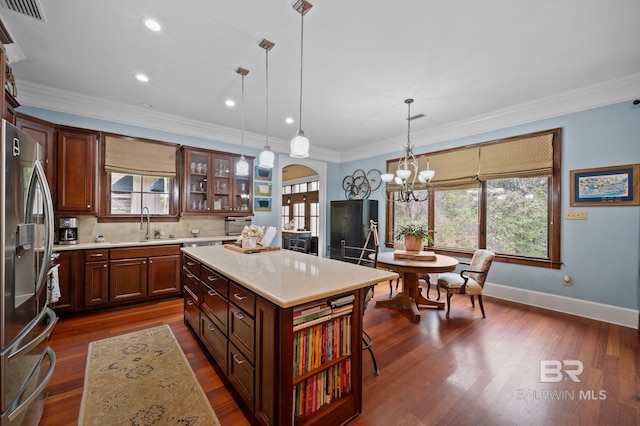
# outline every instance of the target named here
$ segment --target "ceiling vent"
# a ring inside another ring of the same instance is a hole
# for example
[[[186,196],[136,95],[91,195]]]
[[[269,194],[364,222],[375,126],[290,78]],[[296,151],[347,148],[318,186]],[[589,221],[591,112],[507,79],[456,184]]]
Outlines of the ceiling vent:
[[[0,6],[6,9],[31,17],[42,21],[46,21],[44,14],[43,8],[40,0],[0,0]]]

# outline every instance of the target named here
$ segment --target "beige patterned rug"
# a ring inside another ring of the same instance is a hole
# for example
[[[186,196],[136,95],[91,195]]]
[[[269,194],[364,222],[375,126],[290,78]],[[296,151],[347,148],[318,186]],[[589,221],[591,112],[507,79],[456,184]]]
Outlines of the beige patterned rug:
[[[210,426],[220,424],[176,339],[168,325],[165,325],[89,343],[89,347],[79,419],[79,425],[120,425],[147,426],[151,425]]]

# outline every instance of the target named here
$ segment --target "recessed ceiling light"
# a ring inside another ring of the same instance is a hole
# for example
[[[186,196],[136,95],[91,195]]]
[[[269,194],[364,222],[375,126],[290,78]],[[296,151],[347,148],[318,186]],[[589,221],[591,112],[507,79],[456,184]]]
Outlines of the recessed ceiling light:
[[[148,76],[144,75],[146,74],[139,73],[137,74],[136,75],[136,79],[142,82],[148,82],[149,80]]]
[[[144,22],[145,26],[149,29],[156,32],[161,30],[161,28],[160,24],[156,21],[152,19],[146,19]]]
[[[225,101],[225,105],[229,107],[231,107],[235,106],[235,101],[231,99],[229,99]]]
[[[285,120],[287,124],[292,124],[294,122],[293,118],[289,117],[287,117],[286,120]]]

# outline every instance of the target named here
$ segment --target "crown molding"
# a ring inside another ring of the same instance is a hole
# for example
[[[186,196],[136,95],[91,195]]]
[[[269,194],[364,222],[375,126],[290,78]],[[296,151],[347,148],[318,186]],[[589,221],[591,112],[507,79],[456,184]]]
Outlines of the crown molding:
[[[425,146],[450,140],[600,107],[630,100],[640,96],[640,72],[623,77],[513,106],[445,125],[424,130],[411,135],[416,147]],[[17,84],[20,89],[19,102],[24,105],[101,120],[136,126],[240,146],[241,134],[240,130],[159,112],[140,107],[136,107],[72,92],[18,80]],[[361,147],[339,152],[311,145],[312,158],[335,163],[341,163],[400,151],[405,138],[401,136],[367,145],[366,150]],[[260,150],[264,147],[264,135],[245,132],[245,146]],[[270,137],[269,144],[275,153],[289,153],[289,141]]]
[[[416,147],[424,146],[459,138],[537,121],[636,99],[640,96],[640,72],[617,79],[607,81],[533,101],[516,105],[460,121],[412,133],[412,139]],[[404,142],[404,137],[397,137],[366,146],[366,154],[362,148],[352,149],[341,153],[341,162],[358,160],[364,158],[400,151]],[[396,147],[393,151],[389,147]]]
[[[176,134],[240,146],[242,134],[241,130],[155,111],[144,107],[132,106],[99,98],[28,82],[17,79],[16,83],[20,89],[19,100],[21,105],[33,107],[90,118],[122,124],[141,127]],[[261,150],[265,145],[265,139],[264,135],[244,131],[244,142],[246,147]],[[339,156],[337,152],[312,146],[311,153],[315,159],[335,162]],[[283,153],[289,153],[289,141],[269,137],[269,145],[274,152]]]

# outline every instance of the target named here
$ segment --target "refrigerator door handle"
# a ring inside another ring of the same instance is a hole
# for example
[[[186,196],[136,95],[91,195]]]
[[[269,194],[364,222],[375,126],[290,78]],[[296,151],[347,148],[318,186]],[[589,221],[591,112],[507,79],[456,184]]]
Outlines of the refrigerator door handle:
[[[48,307],[41,312],[35,320],[31,322],[31,326],[26,328],[15,340],[14,343],[2,351],[2,355],[8,354],[6,359],[10,362],[15,358],[27,353],[36,346],[48,337],[57,322],[57,317],[55,313],[51,308]],[[49,322],[46,328],[35,338],[22,347],[18,347],[24,339],[37,324],[39,324],[45,315],[49,317]]]
[[[39,373],[39,368],[43,362],[46,355],[50,358],[50,362],[49,367],[45,376],[35,389],[31,393],[31,394],[18,405],[17,402],[21,400],[23,395],[26,390],[26,385],[19,391],[16,397],[7,410],[5,415],[3,417],[8,418],[9,422],[11,422],[25,410],[39,395],[44,389],[52,377],[56,361],[55,353],[51,347],[47,346],[36,366],[34,368],[25,383],[29,383],[33,379],[33,375]]]
[[[44,212],[44,222],[45,230],[44,251],[42,259],[42,263],[36,283],[36,293],[40,290],[41,286],[46,282],[48,267],[53,249],[53,236],[54,222],[53,203],[51,194],[44,170],[39,160],[34,161],[34,172],[32,173],[28,189],[25,216],[27,224],[33,222],[34,203],[37,185],[37,181],[39,181],[43,196]]]

